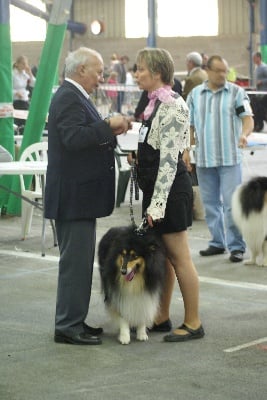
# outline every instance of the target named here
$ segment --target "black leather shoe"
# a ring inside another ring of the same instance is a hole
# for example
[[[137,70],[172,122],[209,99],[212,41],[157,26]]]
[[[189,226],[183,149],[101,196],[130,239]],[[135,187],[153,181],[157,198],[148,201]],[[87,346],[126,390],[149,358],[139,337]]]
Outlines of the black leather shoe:
[[[96,328],[90,326],[85,323],[83,323],[84,331],[89,334],[94,336],[98,336],[102,334],[103,332],[103,328],[100,327]]]
[[[215,255],[222,254],[226,251],[225,250],[224,248],[220,248],[213,246],[209,246],[206,250],[202,250],[198,253],[202,256],[211,256]]]
[[[98,345],[102,344],[102,342],[100,338],[96,337],[84,332],[80,333],[74,334],[71,336],[66,335],[59,331],[55,330],[54,341],[57,343],[61,343],[79,345]]]
[[[238,250],[235,250],[231,252],[230,258],[229,258],[231,262],[241,262],[243,261],[243,257],[244,253],[242,251]]]

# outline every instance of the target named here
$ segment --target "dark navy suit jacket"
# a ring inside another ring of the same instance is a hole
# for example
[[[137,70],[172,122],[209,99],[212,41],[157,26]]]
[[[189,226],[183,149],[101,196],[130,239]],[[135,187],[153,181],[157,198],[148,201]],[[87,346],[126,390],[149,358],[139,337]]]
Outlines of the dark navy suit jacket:
[[[51,102],[48,121],[48,164],[45,194],[45,218],[60,220],[72,220],[94,218],[107,216],[113,211],[115,196],[115,175],[114,154],[115,138],[110,127],[104,122],[91,101],[87,99],[71,82],[65,81],[55,94]]]

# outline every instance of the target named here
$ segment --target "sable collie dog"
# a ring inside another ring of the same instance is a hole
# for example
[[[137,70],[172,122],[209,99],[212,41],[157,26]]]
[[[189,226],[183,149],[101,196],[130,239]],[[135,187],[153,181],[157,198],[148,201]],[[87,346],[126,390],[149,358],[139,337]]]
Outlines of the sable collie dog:
[[[118,339],[121,344],[130,344],[130,328],[136,328],[136,336],[139,341],[148,341],[147,328],[152,326],[159,307],[160,297],[164,280],[165,268],[165,256],[160,238],[155,235],[151,229],[142,234],[132,227],[114,227],[107,231],[100,241],[98,249],[98,256],[102,289],[104,293],[106,306],[112,318],[117,324],[119,328],[119,334]]]
[[[251,253],[251,258],[243,263],[250,265],[255,264],[261,266],[267,266],[267,177],[263,177],[256,177],[250,180],[246,183],[239,186],[234,193],[232,199],[232,213],[234,221],[241,233]]]

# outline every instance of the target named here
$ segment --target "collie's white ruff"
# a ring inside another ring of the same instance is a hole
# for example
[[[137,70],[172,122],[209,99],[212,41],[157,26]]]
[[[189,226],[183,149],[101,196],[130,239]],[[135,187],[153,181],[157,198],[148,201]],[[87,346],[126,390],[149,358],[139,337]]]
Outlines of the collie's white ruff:
[[[112,303],[107,308],[113,320],[119,329],[119,334],[118,339],[121,344],[130,344],[130,327],[136,327],[136,338],[140,341],[148,341],[147,327],[151,327],[158,312],[160,299],[160,292],[159,290],[153,293],[146,292],[145,289],[138,291],[131,291],[131,286],[133,282],[126,282],[120,289],[120,291],[112,296]]]
[[[234,221],[242,235],[249,249],[251,254],[251,258],[249,260],[245,260],[243,264],[250,265],[267,266],[267,239],[266,241],[267,233],[267,192],[265,195],[265,204],[261,212],[250,211],[248,217],[243,213],[242,206],[240,200],[240,196],[242,189],[242,184],[236,190],[233,195],[232,200],[232,214]]]

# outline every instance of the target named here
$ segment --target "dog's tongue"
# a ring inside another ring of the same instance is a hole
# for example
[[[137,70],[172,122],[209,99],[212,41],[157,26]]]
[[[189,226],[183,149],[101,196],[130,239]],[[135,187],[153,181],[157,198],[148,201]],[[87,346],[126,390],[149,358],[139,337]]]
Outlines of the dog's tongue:
[[[133,268],[125,277],[125,278],[127,281],[131,281],[134,277],[135,273],[135,271]]]

